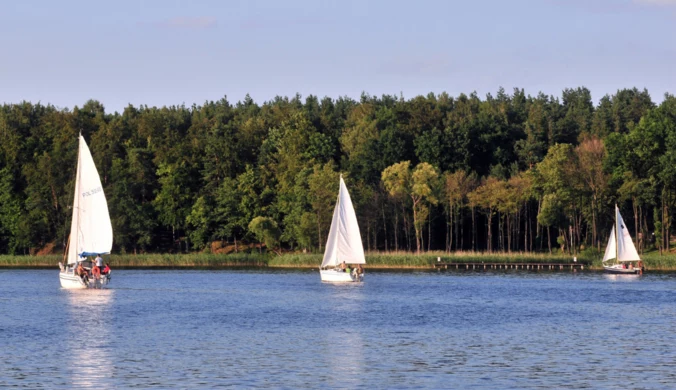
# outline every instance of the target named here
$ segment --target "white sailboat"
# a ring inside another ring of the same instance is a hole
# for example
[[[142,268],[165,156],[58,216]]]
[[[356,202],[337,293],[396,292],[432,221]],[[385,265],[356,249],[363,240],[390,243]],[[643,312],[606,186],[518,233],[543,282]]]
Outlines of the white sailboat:
[[[602,261],[605,272],[619,274],[641,274],[643,270],[642,262],[633,243],[631,236],[620,214],[618,207],[615,205],[615,224],[612,228],[607,247]],[[609,261],[615,259],[614,263]]]
[[[70,235],[68,241],[65,265],[59,262],[60,270],[59,278],[62,287],[70,289],[95,288],[105,287],[110,280],[110,273],[85,277],[76,274],[76,266],[81,263],[89,271],[93,266],[86,256],[93,256],[111,253],[113,237],[112,228],[106,200],[98,173],[91,154],[84,138],[80,134],[73,209]]]
[[[324,255],[320,270],[321,280],[329,282],[356,282],[363,281],[363,268],[360,273],[357,268],[350,270],[346,265],[358,265],[361,269],[361,265],[366,263],[359,229],[354,209],[348,191],[341,174],[339,192],[327,241]]]

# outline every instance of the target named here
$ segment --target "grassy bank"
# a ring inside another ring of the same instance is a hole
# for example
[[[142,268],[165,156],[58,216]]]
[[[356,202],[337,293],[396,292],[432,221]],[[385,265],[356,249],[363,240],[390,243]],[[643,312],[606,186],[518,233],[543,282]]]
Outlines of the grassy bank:
[[[233,267],[266,267],[269,256],[258,254],[231,254],[227,255],[205,254],[153,254],[131,255],[104,255],[104,260],[114,268],[210,268]],[[60,255],[34,256],[12,256],[2,255],[0,259],[0,267],[33,268],[58,268],[58,262],[64,258]]]
[[[433,268],[438,259],[442,262],[449,263],[479,263],[483,262],[488,263],[567,263],[573,261],[572,257],[567,255],[563,256],[546,254],[506,253],[456,252],[451,254],[441,251],[418,254],[406,252],[371,252],[366,254],[366,260],[368,268]],[[304,267],[318,267],[322,260],[322,254],[285,254],[271,258],[268,265],[272,267],[285,267],[289,266]]]
[[[272,254],[244,253],[223,255],[199,253],[195,254],[169,254],[115,255],[105,256],[105,260],[109,262],[113,268],[205,268],[250,267],[307,268],[318,268],[322,260],[322,254],[284,254],[280,256]],[[382,269],[432,269],[439,257],[442,263],[568,263],[573,261],[572,256],[566,254],[530,253],[502,253],[458,252],[450,254],[441,251],[418,254],[405,252],[371,252],[366,254],[367,267]],[[57,268],[58,262],[62,260],[62,255],[34,256],[5,256],[0,256],[0,267],[11,268]],[[676,271],[676,254],[661,255],[657,252],[643,254],[644,264],[647,270],[664,271]],[[601,269],[601,255],[595,253],[578,255],[578,262],[589,265],[591,269]]]

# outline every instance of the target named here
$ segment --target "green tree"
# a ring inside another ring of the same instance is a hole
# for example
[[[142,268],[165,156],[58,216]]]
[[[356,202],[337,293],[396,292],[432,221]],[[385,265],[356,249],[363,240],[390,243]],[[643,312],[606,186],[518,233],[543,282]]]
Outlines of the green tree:
[[[468,194],[468,198],[471,204],[482,208],[486,214],[487,222],[487,228],[486,239],[487,243],[486,247],[489,253],[493,251],[493,240],[492,217],[497,208],[502,195],[504,195],[505,182],[501,181],[494,177],[489,177],[484,179],[480,185],[475,190]]]
[[[191,173],[184,164],[167,164],[161,163],[158,168],[157,172],[158,180],[160,187],[153,204],[158,213],[158,218],[160,222],[166,226],[171,227],[172,235],[172,242],[177,244],[177,231],[181,233],[185,226],[186,218],[189,214],[192,206],[192,194],[190,186],[186,184],[192,180],[189,177]]]
[[[258,241],[265,244],[268,250],[273,250],[278,245],[280,233],[277,224],[273,219],[266,217],[256,217],[249,223],[248,228],[256,237]]]
[[[14,190],[13,178],[7,166],[0,171],[0,248],[11,254],[18,254],[25,251],[30,245],[25,215],[19,198]]]
[[[123,252],[131,251],[135,253],[151,249],[158,244],[154,241],[157,215],[152,203],[155,197],[157,179],[155,175],[156,168],[152,162],[152,152],[142,148],[128,148],[125,158],[113,158],[110,179],[110,186],[106,191],[106,195],[115,238],[114,246]]]
[[[333,164],[327,163],[322,166],[316,164],[308,179],[309,201],[316,220],[317,241],[321,252],[323,242],[330,227],[334,207],[337,198],[339,182],[339,174],[334,169]]]
[[[413,171],[410,168],[410,161],[405,161],[393,165],[385,169],[382,174],[382,181],[390,196],[400,198],[406,196],[410,197],[412,209],[417,252],[421,252],[422,242],[422,229],[429,213],[429,209],[426,203],[435,204],[438,202],[438,187],[439,175],[436,169],[428,163],[419,163]]]

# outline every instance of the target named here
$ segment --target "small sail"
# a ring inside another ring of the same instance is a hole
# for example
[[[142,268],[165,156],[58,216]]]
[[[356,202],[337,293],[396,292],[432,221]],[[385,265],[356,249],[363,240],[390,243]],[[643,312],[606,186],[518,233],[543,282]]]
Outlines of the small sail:
[[[323,260],[321,267],[334,266],[344,261],[349,264],[365,264],[365,258],[358,224],[353,206],[346,186],[341,175],[339,193],[327,242]]]
[[[617,256],[616,251],[617,253],[617,248],[615,240],[615,227],[613,226],[611,230],[610,235],[604,256],[602,261],[605,262],[608,260],[616,258]]]
[[[617,220],[618,229],[617,250],[617,255],[618,261],[634,261],[641,260],[634,245],[630,234],[619,212],[619,210],[616,206]]]
[[[74,196],[68,259],[68,264],[72,264],[78,261],[80,256],[88,256],[109,253],[112,247],[113,233],[106,200],[98,173],[91,155],[84,138],[80,136],[75,192]]]

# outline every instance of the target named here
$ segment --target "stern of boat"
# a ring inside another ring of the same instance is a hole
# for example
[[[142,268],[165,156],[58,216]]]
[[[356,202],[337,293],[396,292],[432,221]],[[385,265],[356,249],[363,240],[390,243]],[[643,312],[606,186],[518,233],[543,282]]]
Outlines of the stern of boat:
[[[607,273],[611,274],[630,275],[637,275],[642,274],[643,270],[643,269],[638,267],[634,268],[623,268],[620,266],[616,265],[610,266],[604,265],[604,272]]]
[[[89,287],[84,283],[80,277],[76,275],[72,272],[66,271],[59,271],[59,277],[60,283],[62,288],[67,289],[85,289]]]
[[[59,277],[60,283],[62,288],[67,289],[74,289],[103,288],[107,286],[111,279],[110,274],[103,275],[98,279],[92,278],[94,277],[89,277],[88,283],[85,283],[79,276],[74,274],[73,270],[61,270],[59,273]]]
[[[337,270],[333,269],[325,270],[320,269],[321,281],[326,282],[335,282],[339,283],[348,282],[363,282],[363,274],[357,275],[352,272],[349,273],[341,270]]]

